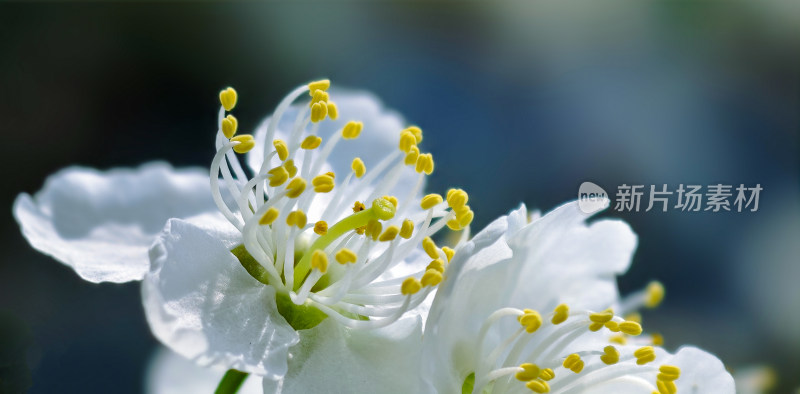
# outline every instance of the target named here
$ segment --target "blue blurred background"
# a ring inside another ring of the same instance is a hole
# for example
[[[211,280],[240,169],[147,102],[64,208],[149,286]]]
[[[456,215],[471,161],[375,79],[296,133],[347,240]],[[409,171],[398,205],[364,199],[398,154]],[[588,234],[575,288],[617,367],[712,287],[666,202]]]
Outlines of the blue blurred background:
[[[644,313],[645,328],[665,334],[667,348],[690,342],[716,353],[732,371],[759,364],[773,366],[778,374],[777,393],[800,387],[800,242],[800,177],[798,53],[800,33],[800,2],[775,0],[762,2],[493,2],[481,3],[387,2],[228,4],[0,4],[0,119],[3,186],[0,271],[0,367],[23,386],[31,378],[30,392],[142,392],[146,365],[157,344],[145,326],[138,285],[88,284],[68,268],[29,248],[9,212],[16,193],[38,191],[47,175],[72,163],[108,169],[162,158],[180,166],[209,165],[219,89],[231,84],[240,92],[237,116],[244,131],[254,127],[294,85],[328,76],[335,84],[371,90],[425,131],[424,149],[433,152],[438,163],[428,187],[439,192],[454,184],[469,190],[477,229],[522,202],[545,211],[576,196],[581,181],[594,181],[612,193],[620,184],[762,184],[759,212],[727,213],[649,212],[604,214],[625,218],[639,235],[640,245],[629,273],[619,280],[622,293],[637,290],[652,278],[660,279],[667,287],[667,299],[659,309]]]

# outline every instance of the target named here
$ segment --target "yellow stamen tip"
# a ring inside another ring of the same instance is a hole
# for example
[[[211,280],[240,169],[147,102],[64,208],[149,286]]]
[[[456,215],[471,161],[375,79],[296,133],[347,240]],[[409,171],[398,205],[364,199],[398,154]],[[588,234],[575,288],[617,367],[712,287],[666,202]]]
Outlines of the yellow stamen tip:
[[[445,254],[448,262],[450,262],[452,259],[455,253],[455,250],[449,247],[445,246],[441,248],[442,250]]]
[[[365,173],[366,172],[366,168],[364,163],[362,159],[358,157],[355,157],[352,162],[351,167],[354,173],[357,178],[361,178]]]
[[[434,241],[429,237],[425,237],[422,242],[422,245],[425,252],[433,259],[435,259],[439,258],[438,248],[437,247]]]
[[[273,145],[275,148],[277,153],[280,160],[283,161],[287,159],[289,154],[288,148],[285,142],[279,139],[277,139],[273,141]]]
[[[283,166],[287,171],[289,175],[290,178],[294,177],[297,173],[298,170],[294,163],[294,159],[289,159],[284,162]]]
[[[420,281],[413,277],[409,277],[402,282],[401,289],[401,293],[404,295],[409,295],[417,293],[422,287],[422,285]]]
[[[382,230],[382,224],[377,220],[370,220],[366,226],[365,232],[366,236],[373,239],[373,240],[377,240]]]
[[[269,179],[269,186],[274,187],[279,186],[289,179],[290,175],[284,166],[279,166],[269,170],[267,178]]]
[[[338,108],[334,102],[332,101],[328,101],[327,103],[327,107],[328,117],[332,120],[336,120],[338,117]]]
[[[444,273],[445,265],[444,267],[444,262],[440,259],[435,259],[430,262],[426,268],[426,270],[430,270],[432,269],[437,271],[441,273]]]
[[[324,120],[327,115],[327,105],[324,103],[318,103],[320,102],[312,104],[311,109],[311,113],[310,118],[311,122],[316,123],[320,122],[320,121]]]
[[[618,350],[613,346],[608,345],[604,349],[604,355],[600,356],[601,361],[607,365],[611,365],[616,364],[619,360],[620,355]]]
[[[462,189],[449,189],[446,198],[449,206],[455,209],[461,207],[465,206],[468,202],[469,198],[468,194]]]
[[[317,269],[323,274],[327,272],[328,264],[328,258],[326,254],[321,250],[315,250],[312,255],[311,260],[311,266],[313,269]]]
[[[402,238],[406,239],[410,239],[413,233],[414,227],[414,222],[409,219],[405,219],[402,224],[399,234]]]
[[[237,131],[238,125],[238,120],[234,116],[229,114],[222,121],[222,131],[224,136],[229,139],[233,137]]]
[[[312,184],[314,187],[314,191],[318,193],[328,193],[334,189],[334,178],[328,174],[323,174],[318,176],[317,176],[312,179]]]
[[[317,223],[316,221],[314,228],[314,232],[319,235],[323,235],[327,234],[328,229],[328,225],[327,222],[323,221],[318,221]]]
[[[549,368],[545,368],[547,369],[543,369],[540,373],[539,378],[544,380],[547,381],[551,380],[555,378],[555,374],[553,370]]]
[[[642,328],[640,324],[636,322],[630,321],[625,321],[619,324],[619,330],[624,333],[629,335],[636,336],[640,335],[642,332]]]
[[[519,365],[520,371],[515,374],[515,378],[520,381],[527,382],[535,379],[539,377],[541,370],[536,364],[528,363],[524,363]]]
[[[336,253],[335,258],[338,263],[344,265],[348,263],[355,263],[357,259],[357,255],[351,250],[347,248],[342,248]]]
[[[405,130],[401,132],[399,143],[398,145],[400,150],[406,153],[410,151],[411,147],[416,145],[416,138],[414,134],[409,131]]]
[[[542,320],[541,316],[538,311],[526,309],[523,315],[519,316],[518,319],[521,325],[525,327],[526,332],[531,333],[535,332],[542,324]]]
[[[527,388],[536,393],[546,393],[550,392],[550,388],[548,383],[543,380],[532,380],[526,383]]]
[[[423,275],[420,283],[424,286],[429,287],[438,285],[443,279],[442,273],[434,269],[428,269]]]
[[[307,85],[309,89],[309,94],[313,96],[314,92],[318,90],[326,91],[326,90],[330,88],[330,80],[326,79],[311,82]]]
[[[402,131],[407,131],[413,134],[415,138],[415,143],[418,144],[422,142],[423,138],[422,130],[419,127],[415,126],[411,126],[407,128]]]
[[[268,209],[260,219],[259,222],[260,225],[269,225],[273,223],[278,217],[280,213],[278,209],[271,207],[272,208]]]
[[[297,198],[302,194],[306,187],[306,181],[300,177],[295,177],[287,186],[287,196],[290,198]]]
[[[244,135],[239,135],[229,139],[233,142],[239,142],[239,144],[233,146],[233,150],[238,153],[245,153],[251,150],[255,145],[255,141],[252,135],[246,134],[242,134]]]
[[[286,220],[287,225],[291,226],[295,226],[301,229],[307,224],[307,217],[304,212],[300,210],[296,210],[289,213]]]
[[[342,137],[345,139],[353,139],[358,138],[363,128],[363,123],[361,122],[351,121],[346,124],[342,130]]]
[[[379,241],[384,242],[386,242],[391,241],[395,239],[399,232],[399,228],[396,226],[388,226],[384,231],[379,237]]]
[[[646,296],[644,304],[647,308],[654,308],[658,306],[663,300],[665,295],[665,288],[659,281],[654,281],[649,283],[646,289]]]
[[[427,210],[432,208],[444,201],[441,195],[433,193],[434,194],[429,194],[423,197],[420,205],[423,210]]]
[[[237,93],[232,87],[228,87],[220,92],[219,96],[220,102],[226,111],[231,111],[235,106],[237,102]]]
[[[415,170],[418,174],[423,172],[427,175],[429,175],[433,172],[434,168],[434,163],[433,159],[432,154],[428,153],[429,154],[420,154],[416,161]]]
[[[554,310],[553,316],[551,320],[552,324],[557,325],[566,321],[569,315],[569,307],[565,304],[559,304]]]
[[[302,141],[301,146],[302,149],[309,150],[315,149],[320,146],[321,142],[322,142],[322,138],[317,136],[308,136]]]
[[[407,165],[415,165],[420,154],[420,149],[416,146],[412,146],[408,152],[407,152],[405,157],[404,160],[404,164]]]

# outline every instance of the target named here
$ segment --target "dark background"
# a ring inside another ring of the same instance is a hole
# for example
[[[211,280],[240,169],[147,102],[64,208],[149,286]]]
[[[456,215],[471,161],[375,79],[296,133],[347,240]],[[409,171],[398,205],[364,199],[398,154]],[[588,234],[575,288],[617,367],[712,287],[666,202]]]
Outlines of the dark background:
[[[47,175],[72,163],[107,169],[161,158],[179,166],[207,166],[212,158],[218,90],[231,84],[240,94],[236,113],[242,130],[252,129],[292,87],[325,76],[338,85],[370,90],[425,130],[424,149],[433,152],[438,163],[428,187],[441,191],[452,185],[468,189],[477,229],[522,202],[545,211],[576,196],[578,184],[593,180],[612,194],[620,184],[762,184],[760,211],[753,213],[668,212],[606,213],[626,219],[640,236],[632,269],[619,281],[623,293],[634,291],[656,277],[665,284],[669,295],[659,310],[644,313],[645,328],[665,334],[668,349],[691,342],[717,354],[734,372],[753,365],[769,365],[779,373],[778,393],[800,386],[800,289],[800,186],[797,57],[800,17],[796,1],[756,2],[623,2],[403,3],[138,4],[0,4],[0,117],[3,190],[0,271],[0,360],[25,360],[2,372],[25,385],[27,365],[33,381],[30,392],[142,392],[146,364],[157,345],[145,323],[137,284],[88,284],[64,266],[28,247],[10,214],[15,194],[38,191]]]

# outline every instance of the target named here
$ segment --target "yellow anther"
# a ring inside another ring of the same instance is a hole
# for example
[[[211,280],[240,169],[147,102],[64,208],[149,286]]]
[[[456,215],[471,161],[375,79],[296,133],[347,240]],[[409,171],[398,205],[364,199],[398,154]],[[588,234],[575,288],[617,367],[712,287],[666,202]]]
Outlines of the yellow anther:
[[[399,202],[397,198],[394,196],[388,195],[384,195],[383,198],[387,200],[394,205],[395,208],[397,208]]]
[[[327,103],[328,117],[332,120],[336,120],[338,117],[338,108],[334,102],[332,101],[328,101]]]
[[[315,149],[320,146],[320,145],[322,141],[321,137],[315,136],[308,136],[302,141],[301,146],[302,149],[310,150]]]
[[[414,222],[409,219],[405,219],[402,223],[399,234],[402,238],[407,239],[411,238],[414,228]]]
[[[680,376],[681,371],[679,367],[670,365],[663,365],[659,367],[659,374],[657,378],[659,380],[668,381],[672,381],[677,380]]]
[[[419,280],[413,277],[409,277],[402,282],[401,289],[401,293],[404,295],[409,295],[417,293],[421,289],[422,285]]]
[[[323,235],[327,234],[328,229],[328,225],[327,222],[323,221],[318,221],[317,223],[316,221],[314,228],[314,232],[319,235]]]
[[[647,308],[654,308],[658,306],[663,300],[665,295],[665,288],[659,281],[654,281],[649,283],[646,289],[646,294],[644,304]]]
[[[336,253],[335,258],[338,263],[344,265],[348,263],[355,263],[357,259],[357,255],[351,250],[347,248],[342,248]]]
[[[612,310],[608,309],[602,312],[592,313],[589,317],[592,322],[599,323],[605,323],[609,321],[614,317],[613,312]]]
[[[555,374],[553,370],[549,368],[548,368],[541,370],[539,377],[539,378],[544,380],[547,381],[551,380],[555,378]]]
[[[259,222],[260,225],[269,225],[273,223],[278,217],[280,213],[278,209],[271,207],[272,208],[268,209],[260,219]]]
[[[407,128],[402,131],[406,131],[410,132],[414,135],[415,139],[415,144],[418,144],[422,142],[423,136],[422,131],[419,127],[415,126],[411,126]]]
[[[641,324],[642,322],[642,315],[636,312],[635,312],[627,314],[624,318],[625,320],[629,321],[633,321]]]
[[[237,102],[237,92],[233,88],[229,87],[220,92],[219,97],[221,105],[225,108],[226,111],[231,111],[235,106]]]
[[[327,172],[324,174],[332,178],[333,179],[335,179],[335,173],[331,171]]]
[[[565,304],[560,304],[554,309],[554,313],[550,323],[557,325],[566,321],[569,316],[569,307]]]
[[[309,93],[312,97],[314,93],[314,92],[318,90],[326,91],[330,86],[330,80],[326,79],[322,79],[324,80],[320,80],[311,82],[307,85],[309,89]]]
[[[433,269],[428,269],[423,275],[420,283],[424,286],[430,287],[438,285],[442,281],[443,277],[441,272]]]
[[[462,230],[462,227],[460,225],[458,220],[456,219],[450,219],[446,224],[450,230],[451,229],[453,231],[458,231]]]
[[[416,145],[416,138],[412,132],[406,131],[402,131],[400,135],[399,145],[399,149],[403,152],[407,153],[410,151],[411,147]]]
[[[315,176],[312,180],[312,184],[314,187],[314,191],[318,193],[328,193],[334,189],[334,178],[327,174]]]
[[[310,118],[311,122],[316,123],[324,120],[327,115],[327,105],[324,103],[314,103],[311,107],[311,113]]]
[[[653,345],[658,346],[662,346],[664,343],[664,339],[662,335],[657,333],[653,333],[652,335],[651,333],[651,340]]]
[[[444,246],[444,247],[441,248],[442,250],[445,254],[448,262],[450,262],[452,259],[455,253],[455,250],[449,247]]]
[[[434,163],[433,159],[432,154],[428,153],[429,154],[420,154],[416,161],[415,170],[418,174],[423,172],[428,175],[432,173],[434,169]]]
[[[526,383],[526,387],[532,391],[536,393],[547,393],[551,391],[549,385],[546,381],[540,380],[533,380]]]
[[[279,186],[289,179],[289,174],[284,166],[278,166],[268,171],[269,186],[274,187]]]
[[[538,311],[528,309],[524,309],[524,314],[518,317],[520,324],[525,327],[525,328],[528,333],[532,333],[536,331],[542,324],[542,320],[541,316]]]
[[[296,210],[289,213],[286,220],[287,225],[291,226],[295,226],[301,229],[307,224],[307,217],[304,212],[300,210]]]
[[[638,349],[634,352],[634,355],[637,359],[637,365],[644,365],[655,360],[656,358],[653,346],[646,346]]]
[[[351,167],[354,173],[357,178],[361,178],[365,173],[366,172],[366,168],[364,163],[362,159],[358,157],[355,157],[352,162]]]
[[[222,121],[222,131],[224,136],[229,139],[233,137],[237,131],[238,125],[238,120],[234,116],[229,114]]]
[[[445,265],[444,267],[444,262],[440,259],[436,259],[431,261],[426,268],[426,270],[428,270],[432,269],[437,271],[441,273],[444,273]]]
[[[277,153],[280,160],[283,161],[287,159],[289,154],[288,148],[286,144],[283,140],[277,139],[273,141],[273,145],[275,148]]]
[[[290,198],[297,198],[302,194],[306,187],[306,181],[300,177],[295,177],[287,186],[287,196]]]
[[[604,327],[604,323],[591,323],[588,328],[589,330],[593,332],[597,332],[598,331]]]
[[[363,122],[350,121],[343,127],[342,131],[342,135],[344,139],[353,139],[357,138],[360,134],[363,128]]]
[[[621,345],[623,345],[627,344],[627,337],[622,334],[619,334],[612,336],[609,338],[609,342],[614,343]]]
[[[420,154],[420,149],[416,146],[412,146],[408,152],[407,152],[404,160],[404,164],[407,165],[415,165]]]
[[[432,208],[444,201],[443,200],[442,196],[438,194],[433,193],[425,196],[421,199],[421,203],[420,205],[423,210],[427,210]]]
[[[533,380],[539,377],[541,370],[536,364],[528,363],[524,363],[519,365],[520,371],[515,374],[515,379],[526,382]]]
[[[251,150],[255,145],[255,141],[252,135],[246,134],[235,136],[229,140],[232,142],[236,142],[240,143],[234,146],[233,145],[233,150],[238,153],[245,153]]]
[[[311,260],[311,269],[317,269],[323,274],[327,272],[328,264],[328,258],[326,254],[321,250],[315,250],[312,255]]]
[[[370,220],[366,226],[366,236],[371,238],[376,241],[382,230],[382,225],[380,221],[376,220]]]
[[[468,194],[464,190],[460,189],[449,189],[447,195],[446,199],[449,206],[453,208],[461,207],[466,205],[469,199]]]
[[[465,214],[459,216],[457,213],[457,219],[461,228],[466,227],[473,221],[474,217],[474,213],[472,210],[468,210]]]
[[[579,355],[575,353],[567,357],[563,363],[564,368],[569,369],[575,373],[580,373],[584,367],[584,363],[581,359]]]
[[[312,95],[312,99],[310,104],[309,107],[313,106],[313,104],[320,103],[324,103],[322,104],[327,105],[327,101],[329,100],[329,96],[327,92],[317,89],[319,90],[314,91]]]
[[[361,202],[360,201],[356,201],[355,200],[354,205],[352,208],[353,212],[356,213],[364,210],[365,209],[366,209],[365,205]]]
[[[656,385],[658,389],[660,394],[673,394],[677,393],[677,388],[674,382],[670,381],[668,381],[656,380]]]
[[[434,241],[429,237],[425,237],[422,242],[422,245],[425,252],[433,259],[439,258],[438,248],[437,247]]]
[[[616,364],[619,360],[620,355],[618,350],[613,346],[608,345],[604,349],[604,355],[600,356],[601,361],[607,365],[611,365]]]
[[[619,323],[612,320],[605,323],[604,326],[612,332],[620,332]]]
[[[619,324],[619,330],[627,335],[636,336],[640,335],[642,332],[642,328],[640,324],[632,321],[625,321]]]
[[[395,239],[399,232],[399,228],[397,226],[391,225],[393,226],[388,226],[379,237],[378,241],[384,242],[391,241]]]
[[[284,162],[283,166],[287,171],[289,175],[290,178],[294,177],[297,173],[298,170],[294,163],[294,159],[289,159]]]

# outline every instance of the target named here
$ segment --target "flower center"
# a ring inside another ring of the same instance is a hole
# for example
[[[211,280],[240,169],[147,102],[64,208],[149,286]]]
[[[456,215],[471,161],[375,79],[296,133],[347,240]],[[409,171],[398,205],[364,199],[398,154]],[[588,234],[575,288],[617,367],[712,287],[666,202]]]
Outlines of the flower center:
[[[438,247],[431,237],[446,226],[452,230],[464,230],[462,238],[466,237],[474,214],[467,204],[468,196],[462,189],[451,189],[444,198],[436,193],[417,198],[427,175],[434,170],[433,156],[419,151],[418,145],[422,140],[422,130],[414,126],[398,131],[398,150],[388,155],[369,171],[361,158],[353,157],[350,170],[343,178],[334,172],[322,172],[328,158],[337,147],[359,137],[364,127],[362,122],[350,121],[325,141],[317,133],[321,121],[339,118],[339,110],[327,92],[330,82],[324,79],[296,88],[279,104],[264,133],[263,160],[257,173],[248,178],[235,154],[248,152],[256,146],[256,141],[251,135],[236,135],[238,121],[227,113],[236,103],[236,92],[230,88],[220,92],[219,130],[216,143],[217,151],[211,165],[210,175],[213,197],[221,212],[242,234],[243,244],[233,250],[248,273],[262,283],[275,287],[280,300],[288,301],[281,312],[285,316],[320,312],[352,328],[375,328],[387,325],[424,301],[441,281],[445,266],[455,251],[447,247]],[[311,98],[308,106],[298,106],[294,125],[286,140],[276,139],[277,126],[292,104],[307,92]],[[405,171],[416,175],[417,180],[401,200],[392,195]],[[416,272],[407,272],[424,255],[426,260],[416,265]],[[301,312],[298,307],[311,308]],[[311,214],[316,221],[308,221]]]
[[[502,308],[490,315],[484,323],[479,334],[478,363],[475,373],[466,379],[464,389],[476,393],[517,391],[523,386],[535,393],[558,393],[591,392],[608,383],[621,381],[659,394],[674,394],[677,390],[674,382],[680,377],[680,368],[669,365],[657,365],[654,345],[659,345],[663,339],[657,335],[641,338],[642,328],[635,314],[627,319],[618,316],[610,309],[600,312],[585,310],[571,311],[567,304],[561,304],[545,316],[531,309]],[[629,307],[654,306],[663,298],[663,287],[654,281],[647,289],[625,300]],[[487,344],[487,332],[503,327],[501,321],[515,317],[518,323],[517,329],[496,346],[490,348]],[[604,342],[608,344],[592,349],[592,345]]]

